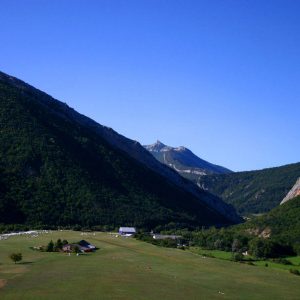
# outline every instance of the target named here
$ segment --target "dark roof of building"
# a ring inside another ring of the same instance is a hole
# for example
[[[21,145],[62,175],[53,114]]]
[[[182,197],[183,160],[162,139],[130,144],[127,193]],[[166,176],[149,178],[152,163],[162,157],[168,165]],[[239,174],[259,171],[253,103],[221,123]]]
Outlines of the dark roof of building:
[[[96,247],[85,240],[82,240],[78,242],[79,245],[85,247],[90,248],[94,249],[92,248],[96,248]]]
[[[85,240],[82,240],[77,243],[82,246],[86,246],[91,245],[90,243]]]

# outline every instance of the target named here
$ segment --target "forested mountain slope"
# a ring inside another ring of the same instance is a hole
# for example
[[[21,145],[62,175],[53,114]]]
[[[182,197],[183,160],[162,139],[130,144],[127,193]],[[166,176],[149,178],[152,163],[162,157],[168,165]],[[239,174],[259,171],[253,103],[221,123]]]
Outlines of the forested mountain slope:
[[[0,217],[0,223],[20,223],[36,225],[63,225],[78,224],[83,226],[100,225],[133,225],[147,228],[171,222],[191,226],[231,224],[239,219],[231,207],[222,203],[218,198],[200,190],[167,168],[155,165],[157,163],[146,150],[136,150],[134,142],[119,135],[115,132],[79,114],[61,102],[13,77],[0,73]],[[150,157],[143,156],[143,151]],[[155,167],[162,171],[154,171]]]
[[[233,205],[239,213],[244,215],[256,213],[265,213],[278,205],[293,186],[300,174],[300,163],[296,163],[279,167],[265,169],[261,170],[244,172],[239,172],[221,175],[210,175],[201,177],[199,183],[204,189],[222,198],[226,202]]]
[[[300,196],[299,196],[275,208],[266,214],[262,216],[254,218],[254,219],[236,227],[245,230],[250,233],[258,236],[271,238],[273,240],[278,240],[280,243],[291,244],[295,246],[300,251]]]

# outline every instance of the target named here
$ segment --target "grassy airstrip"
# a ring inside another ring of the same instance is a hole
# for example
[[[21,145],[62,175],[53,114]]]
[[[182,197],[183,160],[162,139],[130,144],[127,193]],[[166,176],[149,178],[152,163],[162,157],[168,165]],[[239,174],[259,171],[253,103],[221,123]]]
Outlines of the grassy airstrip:
[[[161,248],[130,238],[126,239],[103,233],[98,233],[81,236],[80,232],[56,231],[33,238],[22,236],[14,237],[0,241],[0,300],[35,299],[140,299],[271,299],[299,299],[300,291],[300,277],[290,274],[285,270],[259,267],[211,258],[204,258],[188,251],[173,249]],[[48,253],[33,251],[29,247],[40,245],[46,245],[51,239],[55,240],[59,238],[66,239],[70,242],[75,242],[81,239],[85,239],[101,248],[95,253],[78,256],[74,255],[68,256],[61,253]],[[23,262],[16,265],[9,260],[8,255],[13,252],[23,252]]]

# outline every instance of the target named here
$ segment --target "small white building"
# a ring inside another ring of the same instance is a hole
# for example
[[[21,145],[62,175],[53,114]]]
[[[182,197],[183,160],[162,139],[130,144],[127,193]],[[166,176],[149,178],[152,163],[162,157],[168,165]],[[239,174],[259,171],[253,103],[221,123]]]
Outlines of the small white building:
[[[120,227],[119,230],[119,234],[122,235],[127,236],[131,236],[135,234],[136,233],[136,229],[133,227]]]

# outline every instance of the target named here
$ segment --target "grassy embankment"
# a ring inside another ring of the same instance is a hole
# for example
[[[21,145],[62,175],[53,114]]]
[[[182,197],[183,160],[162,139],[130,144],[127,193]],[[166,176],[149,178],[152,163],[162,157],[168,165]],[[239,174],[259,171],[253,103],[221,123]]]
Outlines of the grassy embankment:
[[[81,236],[79,232],[62,231],[41,235],[36,238],[31,238],[22,236],[0,241],[0,283],[5,286],[0,289],[0,300],[14,299],[91,299],[225,299],[299,299],[300,287],[300,278],[284,270],[251,266],[218,259],[204,258],[189,251],[162,248],[133,239],[116,238],[105,233],[96,233],[95,235]],[[31,250],[31,246],[47,244],[50,239],[56,240],[58,238],[66,239],[71,242],[75,242],[83,238],[101,248],[95,253],[79,256],[74,255],[68,256],[61,253],[44,253]],[[11,252],[23,252],[23,263],[13,264],[8,257]]]

